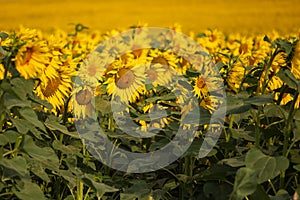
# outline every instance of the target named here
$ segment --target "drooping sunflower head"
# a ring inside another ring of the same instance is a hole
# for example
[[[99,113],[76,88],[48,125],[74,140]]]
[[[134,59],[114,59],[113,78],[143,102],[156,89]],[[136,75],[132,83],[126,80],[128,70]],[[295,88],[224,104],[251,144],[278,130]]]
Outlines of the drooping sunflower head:
[[[37,87],[35,91],[40,98],[46,100],[52,105],[54,110],[58,110],[63,106],[65,102],[65,98],[69,96],[73,85],[71,78],[76,75],[76,73],[75,68],[71,68],[70,66],[65,66],[56,58],[52,58],[52,62],[44,69],[39,78],[40,82]]]
[[[93,111],[94,107],[92,101],[93,96],[94,98],[94,90],[93,88],[88,86],[83,86],[85,87],[79,87],[73,90],[72,99],[71,97],[71,102],[73,106],[74,117],[77,119],[89,117],[91,118],[93,114]]]
[[[16,68],[21,75],[22,76],[26,79],[32,78],[34,77],[38,77],[46,67],[46,66],[50,61],[50,57],[49,50],[45,42],[44,41],[40,41],[38,42],[30,42],[26,44],[25,44],[19,49],[17,54],[14,60]]]

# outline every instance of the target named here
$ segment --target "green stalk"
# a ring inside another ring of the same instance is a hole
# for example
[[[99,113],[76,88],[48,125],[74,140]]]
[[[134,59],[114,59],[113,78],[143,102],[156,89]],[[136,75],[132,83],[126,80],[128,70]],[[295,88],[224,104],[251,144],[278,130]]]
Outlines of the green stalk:
[[[76,200],[83,200],[83,184],[80,179],[81,178],[77,178],[77,184],[76,182],[77,186]]]
[[[272,52],[270,59],[268,63],[265,67],[262,74],[263,76],[264,74],[262,89],[261,93],[264,94],[267,86],[268,75],[270,70],[270,68],[275,58],[278,53],[278,48],[276,48],[274,52],[273,54]],[[259,90],[259,87],[258,88]]]
[[[291,132],[292,132],[292,124],[295,112],[295,105],[299,95],[299,91],[298,93],[297,91],[293,99],[289,112],[287,120],[285,126],[284,133],[283,150],[283,156],[287,157],[288,155],[289,140]],[[280,176],[280,188],[283,189],[285,185],[285,171],[281,171]]]

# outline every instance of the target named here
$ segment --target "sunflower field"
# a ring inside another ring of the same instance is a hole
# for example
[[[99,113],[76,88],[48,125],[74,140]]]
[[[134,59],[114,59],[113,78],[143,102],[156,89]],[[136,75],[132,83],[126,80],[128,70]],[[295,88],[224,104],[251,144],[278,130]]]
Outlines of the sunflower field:
[[[143,25],[133,26],[127,29],[141,30],[134,40],[124,38],[124,43],[110,43],[101,47],[100,43],[116,36],[125,30],[115,29],[106,32],[94,31],[81,24],[76,24],[72,33],[57,29],[52,33],[24,27],[10,31],[0,31],[0,199],[74,199],[78,200],[99,199],[143,200],[170,199],[193,199],[216,200],[235,199],[272,200],[299,199],[300,191],[300,108],[300,31],[283,35],[274,31],[267,34],[227,34],[217,29],[210,29],[200,32],[184,32],[188,37],[202,47],[200,52],[190,45],[184,50],[198,55],[201,65],[195,65],[177,52],[156,48],[154,45],[172,41],[165,36],[143,39]],[[167,145],[173,138],[177,130],[193,130],[193,139],[191,144],[182,156],[157,170],[146,171],[156,163],[150,163],[146,166],[138,162],[130,163],[125,155],[115,153],[114,149],[110,149],[91,124],[96,121],[113,144],[127,151],[141,154],[155,151]],[[99,154],[99,148],[111,158],[115,158],[118,167],[127,162],[130,169],[139,169],[145,173],[132,173],[120,170],[103,163],[94,155],[105,156]],[[217,141],[205,156],[199,157],[199,150],[210,132],[219,133]],[[223,126],[210,125],[213,114],[225,103],[224,115],[218,120]],[[168,28],[170,35],[174,32],[183,33],[178,24]],[[193,121],[194,117],[189,115],[194,109],[197,104],[196,114],[200,116],[200,120]],[[126,46],[133,45],[134,49],[116,57]],[[181,40],[173,46],[181,49],[184,45]],[[139,133],[145,133],[147,138],[135,137]],[[142,48],[145,43],[151,44],[154,48]],[[173,79],[175,75],[183,77],[185,81]],[[213,66],[217,70],[218,76],[211,70]],[[131,125],[125,125],[130,117]],[[94,133],[88,133],[86,126]],[[99,52],[106,55],[102,58]]]

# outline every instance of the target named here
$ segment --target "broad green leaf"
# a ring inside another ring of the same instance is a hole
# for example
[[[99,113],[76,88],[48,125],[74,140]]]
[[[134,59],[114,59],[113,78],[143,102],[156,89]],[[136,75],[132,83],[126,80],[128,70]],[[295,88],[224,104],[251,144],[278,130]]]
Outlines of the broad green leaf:
[[[44,124],[40,121],[39,121],[37,116],[35,112],[31,109],[33,108],[25,107],[27,108],[23,108],[19,110],[20,115],[26,120],[33,125],[39,128],[45,132],[46,132],[46,130]]]
[[[26,121],[27,120],[21,119],[12,119],[12,121],[14,125],[17,129],[19,133],[26,134],[32,127],[33,126]]]
[[[59,131],[64,134],[72,137],[76,139],[79,139],[80,138],[77,132],[69,132],[67,128],[66,127],[62,125],[52,117],[48,117],[44,124],[44,125],[51,130],[54,131],[56,130]]]
[[[272,179],[279,175],[280,171],[285,170],[287,169],[289,164],[287,159],[283,157],[276,157],[267,156],[260,151],[259,149],[253,148],[246,155],[245,161],[246,167],[250,168],[256,171],[257,175],[257,181],[259,184],[264,182],[268,180],[268,179]]]
[[[262,185],[258,185],[257,188],[257,190],[252,194],[251,195],[249,199],[252,200],[270,200],[270,198],[264,189]]]
[[[4,32],[0,32],[0,39],[1,37],[3,41],[4,40],[10,36],[8,34]]]
[[[176,95],[172,93],[170,93],[160,96],[151,97],[147,99],[146,98],[146,102],[151,103],[153,103],[159,100],[172,100],[176,99]]]
[[[116,192],[120,190],[118,189],[117,189],[103,183],[98,182],[94,181],[92,176],[87,174],[82,178],[82,181],[87,185],[92,188],[96,191],[98,197],[102,197],[105,193],[112,192]]]
[[[1,158],[0,161],[0,166],[1,164],[4,168],[4,174],[9,176],[10,177],[17,175],[24,176],[28,173],[27,168],[27,163],[24,157],[18,156],[16,157],[11,158],[13,159]],[[11,171],[5,171],[7,170],[13,170]]]
[[[31,105],[30,101],[24,100],[22,100],[16,97],[16,96],[9,93],[5,93],[4,96],[4,107],[9,110],[14,107],[31,107]]]
[[[1,145],[3,146],[7,144],[8,143],[15,143],[17,139],[17,138],[19,135],[16,131],[10,130],[9,130],[1,134],[0,135],[0,147]]]
[[[41,178],[44,181],[48,183],[50,182],[50,178],[49,178],[47,173],[45,171],[44,165],[38,161],[32,158],[29,158],[27,155],[27,158],[26,158],[28,162],[29,168],[29,170],[37,176]]]
[[[77,180],[76,174],[75,174],[69,170],[59,170],[58,173],[58,175],[62,176],[67,182],[68,180],[68,187],[71,189],[75,188],[76,184],[76,180]]]
[[[287,119],[288,113],[282,106],[274,104],[269,104],[271,105],[266,105],[264,108],[264,112],[267,117],[276,117],[284,119]]]
[[[287,69],[281,68],[280,67],[280,71],[277,74],[278,77],[285,83],[290,87],[298,91],[299,93],[300,89],[300,83],[291,71]]]
[[[96,96],[98,97],[95,97],[95,109],[99,111],[103,114],[107,114],[112,112],[111,107],[111,102],[100,97],[101,96]]]
[[[43,164],[43,167],[47,168],[51,170],[58,170],[59,166],[59,161],[57,156],[52,148],[48,147],[40,147],[36,145],[31,137],[25,137],[23,148],[32,158],[39,162]]]
[[[18,186],[18,190],[14,189],[13,190],[14,194],[20,199],[25,200],[31,200],[35,199],[42,200],[46,199],[43,193],[40,188],[37,184],[33,183],[29,180],[25,180],[25,182],[23,178],[24,184],[21,185],[23,186]]]
[[[296,165],[293,166],[293,167],[295,170],[300,171],[300,164]]]
[[[247,104],[249,104],[257,106],[263,105],[268,103],[273,102],[274,96],[273,94],[266,94],[264,95],[259,95],[248,98],[243,101]]]
[[[244,104],[246,103],[242,99],[235,96],[230,96],[229,94],[226,99],[227,102],[226,105],[227,114],[237,114],[242,113],[250,109],[251,107],[251,105],[249,104]]]
[[[252,136],[252,131],[246,131],[242,129],[234,129],[230,128],[228,129],[234,139],[241,139],[241,138],[246,140],[249,141],[255,141],[255,139],[253,135]]]
[[[232,167],[241,167],[245,165],[245,157],[232,157],[234,158],[224,159],[223,158],[222,162]]]
[[[149,187],[145,181],[139,180],[135,180],[137,181],[133,181],[133,185],[125,190],[123,194],[121,194],[121,200],[138,199],[144,200],[148,200],[151,193],[151,190],[147,187]]]
[[[256,174],[255,170],[251,169],[252,168],[243,167],[238,170],[236,174],[233,191],[237,198],[235,199],[240,199],[238,200],[244,199],[245,196],[250,195],[256,191],[257,185],[257,181],[255,175]]]
[[[291,198],[291,197],[287,191],[283,189],[280,189],[276,194],[275,196],[271,196],[270,199],[273,200],[290,200]]]
[[[71,145],[67,145],[67,146],[61,143],[60,141],[56,140],[54,141],[53,141],[52,145],[54,149],[61,151],[64,154],[71,155],[78,154],[76,153],[80,152],[81,149]]]
[[[22,78],[15,78],[11,80],[12,88],[12,90],[15,94],[18,97],[22,100],[26,100],[27,98],[27,94],[32,93],[32,92],[34,88],[34,83],[31,79],[27,80],[26,80]]]

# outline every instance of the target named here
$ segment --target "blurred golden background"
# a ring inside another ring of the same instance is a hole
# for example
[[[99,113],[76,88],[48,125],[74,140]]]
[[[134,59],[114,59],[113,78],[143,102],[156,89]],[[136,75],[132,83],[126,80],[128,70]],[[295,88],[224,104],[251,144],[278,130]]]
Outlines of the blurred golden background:
[[[0,18],[0,29],[5,30],[17,29],[20,25],[32,28],[39,28],[45,31],[50,31],[54,28],[59,28],[66,30],[72,28],[71,23],[75,24],[81,23],[89,27],[93,30],[105,31],[115,28],[124,28],[139,23],[148,23],[149,26],[156,26],[167,27],[177,23],[181,24],[184,31],[188,31],[192,30],[196,32],[208,28],[217,28],[225,32],[238,32],[242,33],[249,32],[269,32],[275,29],[282,33],[286,33],[299,30],[300,14],[299,0],[241,0],[237,1],[233,0],[161,0],[97,0],[51,0],[47,1],[35,0],[0,0],[1,7]]]

